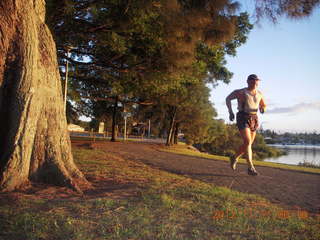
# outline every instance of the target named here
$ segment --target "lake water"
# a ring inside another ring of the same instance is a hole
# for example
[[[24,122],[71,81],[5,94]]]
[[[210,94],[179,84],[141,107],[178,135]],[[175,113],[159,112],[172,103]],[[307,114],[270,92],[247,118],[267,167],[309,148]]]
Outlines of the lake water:
[[[282,156],[275,158],[268,158],[263,161],[289,164],[293,165],[297,165],[301,162],[306,162],[315,164],[319,165],[320,163],[320,146],[310,145],[270,145],[270,146],[286,150],[287,154],[287,155]]]

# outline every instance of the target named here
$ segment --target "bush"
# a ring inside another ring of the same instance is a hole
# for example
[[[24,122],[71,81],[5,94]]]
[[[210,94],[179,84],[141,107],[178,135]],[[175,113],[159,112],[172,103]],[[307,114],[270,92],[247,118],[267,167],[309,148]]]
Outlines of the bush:
[[[299,162],[298,166],[306,167],[313,168],[320,168],[320,164],[315,163],[311,162]]]
[[[242,141],[237,128],[235,125],[230,125],[220,124],[219,128],[212,128],[210,133],[211,135],[211,141],[203,144],[201,144],[201,148],[206,152],[213,154],[225,156],[229,157],[235,154],[237,150],[242,143]],[[285,154],[284,150],[280,150],[269,146],[265,143],[264,138],[261,134],[257,133],[253,146],[253,158],[256,160],[262,160],[266,158],[273,157],[277,157]]]

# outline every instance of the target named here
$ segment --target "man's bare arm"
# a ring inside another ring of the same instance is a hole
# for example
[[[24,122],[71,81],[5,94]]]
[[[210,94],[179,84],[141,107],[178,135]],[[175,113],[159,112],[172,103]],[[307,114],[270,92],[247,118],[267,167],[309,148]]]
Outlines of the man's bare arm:
[[[266,109],[266,105],[264,97],[262,95],[262,97],[259,104],[259,108],[261,113],[264,113]]]
[[[229,113],[229,117],[230,121],[233,121],[234,119],[234,114],[232,108],[231,100],[236,99],[238,95],[238,91],[236,90],[234,91],[230,94],[228,95],[226,99],[226,103]]]

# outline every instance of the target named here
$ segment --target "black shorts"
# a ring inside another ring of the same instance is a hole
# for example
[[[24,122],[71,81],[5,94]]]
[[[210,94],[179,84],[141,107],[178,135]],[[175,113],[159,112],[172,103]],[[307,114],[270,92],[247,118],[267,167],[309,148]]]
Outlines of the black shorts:
[[[237,126],[239,130],[244,130],[242,129],[249,128],[252,132],[255,131],[256,131],[259,126],[258,118],[257,114],[249,114],[245,112],[238,112],[236,118],[237,122]]]

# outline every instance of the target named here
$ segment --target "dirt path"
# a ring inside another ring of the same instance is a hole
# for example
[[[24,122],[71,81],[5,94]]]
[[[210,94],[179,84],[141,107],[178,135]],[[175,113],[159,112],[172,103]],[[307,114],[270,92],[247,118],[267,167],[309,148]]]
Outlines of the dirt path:
[[[255,167],[261,175],[254,177],[246,175],[247,167],[243,164],[238,165],[236,173],[231,170],[228,162],[197,157],[185,156],[161,151],[162,146],[158,144],[137,143],[131,142],[126,143],[118,142],[114,143],[108,142],[101,142],[96,144],[96,147],[105,151],[122,157],[131,160],[140,161],[144,163],[173,173],[185,175],[192,178],[197,179],[220,186],[228,187],[241,192],[256,194],[261,195],[274,203],[282,205],[292,209],[298,207],[313,213],[319,213],[320,205],[320,174],[311,174],[265,167]]]

